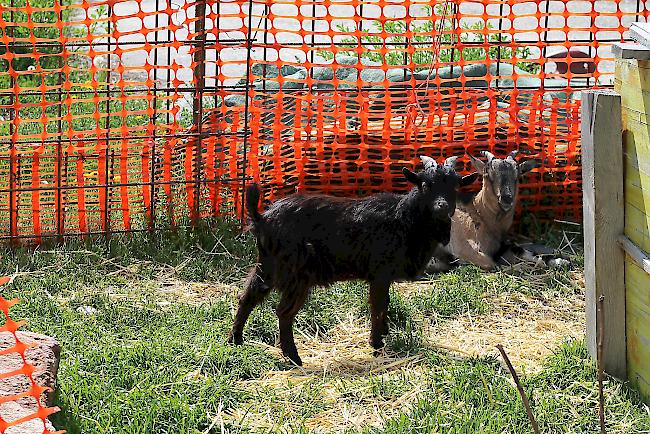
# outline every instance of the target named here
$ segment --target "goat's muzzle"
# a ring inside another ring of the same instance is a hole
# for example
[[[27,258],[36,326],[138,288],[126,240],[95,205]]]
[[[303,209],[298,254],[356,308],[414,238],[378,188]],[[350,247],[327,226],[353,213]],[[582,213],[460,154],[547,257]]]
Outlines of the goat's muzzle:
[[[433,206],[433,210],[437,217],[449,217],[453,214],[454,210],[450,207],[448,201],[441,199],[439,199],[434,202]]]
[[[504,195],[499,198],[499,204],[501,208],[504,212],[507,212],[511,210],[514,204],[514,198],[510,195]]]

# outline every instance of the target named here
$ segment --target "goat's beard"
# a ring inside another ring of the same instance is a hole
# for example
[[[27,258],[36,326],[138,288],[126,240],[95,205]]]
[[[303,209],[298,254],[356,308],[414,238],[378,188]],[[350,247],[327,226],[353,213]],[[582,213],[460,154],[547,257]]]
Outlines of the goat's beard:
[[[499,204],[499,208],[500,214],[504,215],[510,212],[513,208],[512,204],[511,206],[510,204],[507,209],[500,203]]]

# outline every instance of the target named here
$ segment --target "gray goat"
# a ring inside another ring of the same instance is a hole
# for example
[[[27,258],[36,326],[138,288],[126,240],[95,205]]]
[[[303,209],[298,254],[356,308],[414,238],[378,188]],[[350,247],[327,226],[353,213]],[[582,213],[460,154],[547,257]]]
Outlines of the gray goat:
[[[535,160],[529,160],[519,164],[515,158],[517,151],[513,151],[506,159],[499,159],[489,152],[483,150],[481,154],[487,158],[487,163],[469,155],[472,165],[483,177],[483,188],[475,195],[459,198],[456,210],[452,218],[450,242],[445,246],[437,249],[427,267],[427,272],[438,272],[450,270],[452,262],[459,260],[479,266],[485,270],[492,270],[501,256],[507,248],[505,243],[507,234],[513,222],[520,177],[537,166]]]

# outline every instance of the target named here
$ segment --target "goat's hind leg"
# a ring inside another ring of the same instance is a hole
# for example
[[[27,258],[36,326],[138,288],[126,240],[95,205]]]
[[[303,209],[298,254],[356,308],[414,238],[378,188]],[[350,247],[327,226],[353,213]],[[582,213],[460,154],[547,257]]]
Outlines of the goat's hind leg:
[[[296,316],[301,307],[305,304],[309,290],[308,286],[284,291],[281,299],[276,309],[279,323],[280,344],[283,354],[297,365],[302,367],[302,361],[298,354],[297,348],[295,344],[293,333],[293,324]]]
[[[264,300],[271,290],[271,286],[269,281],[261,266],[258,263],[250,272],[246,281],[244,293],[240,294],[238,308],[233,324],[233,326],[228,338],[228,342],[240,345],[243,343],[243,330],[246,322],[254,308]]]

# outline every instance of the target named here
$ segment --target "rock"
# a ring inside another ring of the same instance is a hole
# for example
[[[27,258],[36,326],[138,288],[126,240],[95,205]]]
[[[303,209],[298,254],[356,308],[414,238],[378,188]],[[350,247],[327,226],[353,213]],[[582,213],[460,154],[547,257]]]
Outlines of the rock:
[[[280,68],[280,72],[283,77],[287,77],[291,75],[300,74],[304,76],[305,78],[308,75],[307,68],[300,66],[285,65]]]
[[[43,393],[39,398],[42,406],[53,406],[54,389],[59,363],[61,348],[56,340],[44,335],[27,332],[17,332],[18,339],[22,342],[28,344],[35,344],[36,346],[25,351],[25,356],[28,363],[34,367],[33,379],[40,386],[52,389],[52,391]],[[33,397],[29,396],[0,404],[0,414],[5,421],[12,421],[24,417],[37,411],[38,405]],[[6,397],[28,392],[31,388],[31,382],[25,374],[19,374],[6,378],[0,379],[0,397]],[[23,367],[23,360],[18,352],[0,355],[0,373],[8,373]],[[9,434],[43,433],[43,421],[35,419],[16,426],[6,431]],[[16,344],[13,334],[4,331],[0,336],[0,351],[8,349]],[[45,427],[51,431],[55,431],[48,420]]]
[[[459,78],[461,75],[463,71],[461,67],[457,66],[445,66],[447,67],[440,68],[437,73],[440,78],[442,79]]]
[[[299,71],[306,71],[306,68],[298,66],[289,65],[285,65],[279,68],[276,65],[270,64],[257,63],[252,65],[251,69],[254,76],[262,78],[277,78],[279,74],[285,77],[294,74]]]
[[[364,66],[379,66],[383,65],[379,62],[374,61],[365,57],[361,57],[359,62],[359,57],[355,56],[347,55],[342,53],[338,53],[335,58],[335,63],[341,65],[356,65],[359,63]]]
[[[361,60],[361,64],[364,66],[369,66],[380,67],[382,66],[382,62],[380,62],[374,61],[365,57],[362,57]]]
[[[437,73],[436,69],[427,69],[416,72],[414,75],[415,79],[419,81],[422,81],[435,78]]]
[[[484,64],[469,64],[471,65],[466,65],[463,69],[464,76],[469,77],[482,77],[486,76],[487,72],[487,66]]]
[[[230,94],[232,95],[228,95],[224,98],[224,102],[227,107],[240,106],[245,105],[246,98],[245,95],[235,94]]]
[[[300,70],[295,73],[291,75],[286,76],[285,78],[292,81],[286,81],[282,83],[282,89],[302,89],[305,85],[305,81],[307,77],[307,70]]]
[[[270,78],[275,78],[279,75],[279,71],[278,66],[271,64],[254,63],[251,68],[252,74],[257,77]]]
[[[356,65],[359,59],[355,56],[346,55],[341,53],[337,53],[335,57],[335,63],[342,65]]]
[[[394,82],[402,82],[407,81],[411,79],[411,71],[403,68],[394,68],[387,71],[386,77],[389,81]]]
[[[508,63],[502,63],[498,64],[494,63],[490,65],[490,74],[494,77],[490,85],[504,89],[510,89],[514,87],[515,82],[512,77],[515,72],[518,75],[517,80],[517,87],[528,90],[538,89],[541,85],[541,79],[540,79],[524,70],[523,70]]]
[[[372,83],[383,82],[385,78],[384,72],[380,69],[366,69],[361,71],[361,81],[368,83]]]
[[[312,71],[312,76],[314,80],[320,80],[324,81],[331,80],[334,78],[334,73],[333,68],[329,67],[314,67]]]
[[[56,430],[49,420],[44,420],[36,418],[8,428],[3,432],[6,434],[42,434],[47,431],[52,432]],[[21,418],[31,415],[34,411],[19,404],[14,401],[10,401],[0,405],[0,416],[4,421],[9,423]]]
[[[356,81],[357,77],[356,76],[357,72],[356,68],[340,68],[336,69],[336,77],[338,80],[351,81]]]
[[[329,83],[315,83],[312,87],[316,90],[334,90],[334,85]]]
[[[576,100],[580,98],[580,92],[566,91],[567,86],[573,89],[578,88],[585,88],[589,86],[586,78],[579,77],[569,80],[561,78],[545,78],[544,83],[546,90],[543,98],[547,101],[551,101],[556,98],[560,104],[564,104],[569,100]]]
[[[264,91],[275,91],[279,90],[280,86],[278,82],[273,80],[256,80],[253,84],[254,89],[259,92]]]

